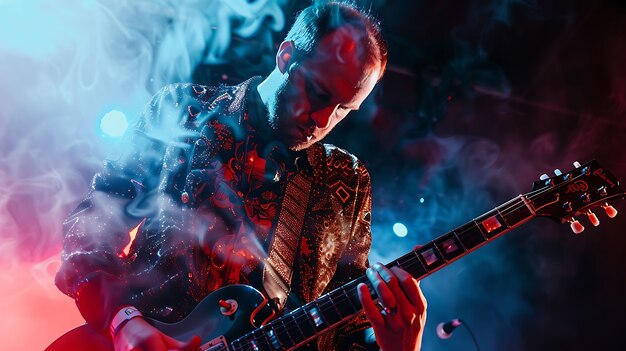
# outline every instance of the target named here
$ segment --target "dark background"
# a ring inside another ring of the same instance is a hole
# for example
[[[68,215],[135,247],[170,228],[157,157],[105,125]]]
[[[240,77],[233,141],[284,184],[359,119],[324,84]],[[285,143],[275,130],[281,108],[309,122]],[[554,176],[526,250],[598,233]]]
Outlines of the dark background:
[[[539,175],[572,168],[572,162],[596,159],[623,180],[626,175],[626,5],[616,1],[377,1],[371,8],[381,18],[390,53],[388,72],[372,100],[374,107],[345,121],[330,140],[354,153],[369,165],[374,187],[374,254],[385,262],[410,249],[414,243],[423,243],[446,232],[520,193],[528,192]],[[429,300],[429,318],[424,340],[424,350],[473,350],[467,331],[458,329],[452,339],[441,341],[433,335],[437,323],[461,317],[473,330],[482,350],[576,350],[623,349],[623,320],[626,309],[626,256],[623,215],[610,220],[598,209],[601,226],[594,229],[585,218],[580,220],[588,229],[581,235],[574,235],[567,226],[540,218],[423,281],[423,289]],[[390,225],[397,221],[406,224],[410,232],[404,239],[393,236]]]
[[[528,192],[539,175],[572,168],[572,162],[596,159],[623,180],[626,175],[626,32],[626,5],[617,1],[373,1],[371,11],[380,18],[389,47],[389,70],[365,109],[345,120],[329,141],[352,152],[370,167],[374,192],[373,228],[374,236],[373,258],[385,262],[442,234],[521,193]],[[469,333],[458,330],[451,340],[442,341],[434,336],[437,323],[460,317],[468,323],[483,350],[621,349],[626,290],[626,253],[623,229],[626,221],[622,215],[610,221],[599,208],[600,228],[594,228],[584,219],[580,220],[588,229],[581,235],[573,235],[568,226],[540,218],[425,280],[422,287],[429,300],[429,318],[424,340],[424,350],[473,350]],[[232,70],[230,78],[240,65],[198,68],[196,78],[211,81],[211,73]],[[403,238],[395,237],[390,227],[397,221],[406,224],[410,232]],[[267,58],[271,66],[273,55],[271,50]]]
[[[357,1],[379,18],[390,49],[387,74],[360,111],[347,118],[327,140],[357,155],[370,169],[373,187],[373,261],[388,261],[451,230],[519,194],[527,192],[542,173],[553,174],[553,169],[570,170],[572,162],[596,159],[623,181],[626,177],[626,5],[620,1],[489,0],[479,1],[450,1],[371,0]],[[0,267],[9,267],[0,282],[9,286],[3,309],[10,320],[17,320],[6,333],[8,338],[35,330],[23,317],[31,312],[34,324],[63,317],[42,311],[48,300],[32,301],[21,282],[29,274],[49,290],[59,256],[62,220],[83,196],[103,157],[120,146],[118,139],[103,134],[99,124],[104,113],[113,109],[127,113],[130,125],[151,94],[166,83],[191,80],[205,84],[236,83],[253,75],[266,75],[273,67],[275,50],[293,20],[293,14],[310,1],[279,0],[185,1],[63,1],[31,0],[0,3],[0,210]],[[580,222],[588,228],[580,235],[573,235],[568,226],[545,218],[534,220],[421,282],[429,303],[423,350],[474,350],[471,338],[462,327],[445,342],[434,335],[437,323],[461,317],[474,332],[482,350],[621,350],[626,301],[625,203],[617,202],[618,217],[609,220],[600,208],[596,211],[602,226],[595,228],[583,217]],[[409,229],[406,237],[396,237],[391,226],[399,221]],[[15,265],[26,266],[23,277],[11,276]]]

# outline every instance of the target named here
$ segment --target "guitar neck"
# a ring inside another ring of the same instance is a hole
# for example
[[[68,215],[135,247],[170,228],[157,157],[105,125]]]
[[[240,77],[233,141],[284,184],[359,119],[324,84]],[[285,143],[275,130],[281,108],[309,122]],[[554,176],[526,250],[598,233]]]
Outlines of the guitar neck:
[[[423,246],[387,264],[388,268],[397,266],[405,270],[418,279],[421,279],[433,273],[439,269],[475,250],[488,242],[533,218],[536,215],[531,202],[524,196],[520,195],[504,204],[445,234]]]
[[[290,312],[260,328],[239,338],[231,343],[231,350],[287,349],[291,350],[304,344],[339,325],[344,321],[353,317],[362,309],[358,298],[357,287],[359,283],[367,284],[373,298],[377,299],[376,293],[365,275],[322,296],[316,300],[306,304]],[[526,196],[521,195],[419,248],[387,264],[388,268],[397,266],[405,270],[418,279],[422,279],[457,259],[462,257],[497,237],[531,219],[536,215],[532,205]]]

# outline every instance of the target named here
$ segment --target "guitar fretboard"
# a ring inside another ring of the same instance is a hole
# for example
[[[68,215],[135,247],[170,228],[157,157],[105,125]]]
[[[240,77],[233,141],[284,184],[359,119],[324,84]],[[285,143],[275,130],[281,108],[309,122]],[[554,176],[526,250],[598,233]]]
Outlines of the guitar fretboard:
[[[377,299],[376,293],[366,276],[362,276],[286,314],[262,327],[235,340],[231,344],[230,349],[236,351],[248,350],[252,351],[265,350],[289,350],[303,345],[356,315],[361,309],[357,291],[358,284],[363,283],[368,286],[373,298]],[[491,240],[531,219],[536,214],[525,196],[519,196],[421,247],[387,264],[388,268],[397,266],[405,270],[418,279],[422,279],[455,260],[467,254]]]

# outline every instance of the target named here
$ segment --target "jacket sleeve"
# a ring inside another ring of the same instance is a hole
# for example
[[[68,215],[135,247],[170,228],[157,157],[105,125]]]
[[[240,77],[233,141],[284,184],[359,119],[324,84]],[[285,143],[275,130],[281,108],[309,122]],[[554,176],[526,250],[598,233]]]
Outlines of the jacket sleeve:
[[[350,239],[338,263],[336,272],[325,290],[328,292],[357,278],[364,275],[366,270],[369,265],[368,258],[371,245],[371,183],[368,170],[358,161],[357,170],[359,179],[352,222]],[[318,340],[318,350],[379,350],[378,346],[375,342],[371,326],[364,313],[360,312],[354,318],[332,331],[321,336]]]
[[[118,159],[106,161],[101,171],[94,176],[90,190],[86,196],[64,222],[64,234],[61,266],[55,277],[55,283],[60,290],[74,299],[82,315],[88,323],[98,330],[105,331],[112,314],[122,305],[128,303],[129,293],[125,278],[128,268],[128,263],[123,252],[130,239],[129,232],[145,218],[150,217],[156,209],[149,207],[151,197],[155,195],[157,189],[165,151],[165,136],[174,130],[170,124],[180,124],[180,119],[169,115],[170,111],[163,111],[170,106],[175,106],[176,94],[174,88],[170,86],[164,88],[155,95],[146,107],[134,129],[127,134],[125,141],[125,149]]]

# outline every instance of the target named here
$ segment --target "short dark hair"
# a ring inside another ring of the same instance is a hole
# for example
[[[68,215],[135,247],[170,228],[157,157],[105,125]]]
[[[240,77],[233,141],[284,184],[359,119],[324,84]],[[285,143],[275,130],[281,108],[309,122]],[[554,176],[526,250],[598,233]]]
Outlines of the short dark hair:
[[[379,61],[381,65],[381,78],[387,63],[387,44],[382,36],[380,25],[371,14],[357,7],[353,2],[325,1],[315,1],[312,5],[301,11],[297,16],[285,39],[293,41],[296,49],[306,56],[311,56],[320,39],[333,31],[346,25],[352,26],[368,34],[362,43],[366,51],[367,58],[369,62]]]

